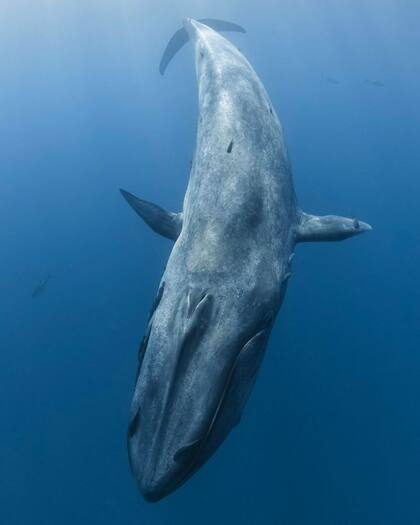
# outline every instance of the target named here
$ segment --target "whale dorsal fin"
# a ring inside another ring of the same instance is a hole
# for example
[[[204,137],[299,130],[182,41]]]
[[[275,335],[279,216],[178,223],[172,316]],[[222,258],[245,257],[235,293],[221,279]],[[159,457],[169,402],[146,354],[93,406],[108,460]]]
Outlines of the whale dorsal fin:
[[[166,210],[150,202],[143,200],[128,192],[122,189],[119,190],[128,203],[134,210],[156,233],[175,241],[178,237],[182,228],[182,213],[174,213]]]
[[[320,216],[308,214],[300,210],[298,217],[298,224],[296,230],[296,242],[307,242],[340,241],[358,234],[368,231],[372,229],[370,225],[355,218],[349,218],[333,215]]]
[[[181,48],[187,43],[189,38],[187,32],[184,28],[181,28],[173,35],[165,49],[159,66],[159,70],[162,76],[163,75],[167,67],[172,59]],[[244,33],[246,32],[244,28],[236,24],[221,20],[207,18],[198,20],[200,22],[217,31],[234,31]]]

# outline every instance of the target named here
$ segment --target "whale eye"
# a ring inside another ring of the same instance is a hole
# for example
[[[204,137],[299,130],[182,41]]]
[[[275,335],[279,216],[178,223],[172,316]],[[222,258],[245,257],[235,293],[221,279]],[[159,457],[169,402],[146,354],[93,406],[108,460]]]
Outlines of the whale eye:
[[[227,151],[227,153],[231,153],[233,148],[233,141],[232,139],[228,146]]]
[[[353,220],[353,225],[356,230],[358,230],[360,227],[360,223],[358,219],[356,218],[354,219]]]

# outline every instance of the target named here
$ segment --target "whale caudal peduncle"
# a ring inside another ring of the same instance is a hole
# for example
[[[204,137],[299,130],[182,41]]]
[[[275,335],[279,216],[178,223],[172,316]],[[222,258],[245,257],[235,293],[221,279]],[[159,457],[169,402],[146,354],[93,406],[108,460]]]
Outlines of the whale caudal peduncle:
[[[171,60],[176,54],[188,41],[189,37],[185,28],[180,28],[173,36],[170,40],[163,54],[159,68],[161,75],[163,75]],[[198,21],[217,31],[229,31],[245,33],[246,32],[244,28],[237,24],[217,19],[202,19]]]

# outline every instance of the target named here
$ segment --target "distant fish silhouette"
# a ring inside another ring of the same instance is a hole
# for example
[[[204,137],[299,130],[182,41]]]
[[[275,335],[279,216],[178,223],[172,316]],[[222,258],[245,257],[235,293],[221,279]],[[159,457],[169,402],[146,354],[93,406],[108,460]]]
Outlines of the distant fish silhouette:
[[[325,81],[331,84],[332,84],[336,85],[340,83],[339,82],[336,78],[329,76],[324,76]]]
[[[375,87],[384,87],[385,85],[382,81],[378,80],[375,80],[365,79],[364,83],[367,84],[371,85]]]
[[[44,292],[51,277],[51,276],[52,275],[48,274],[47,278],[43,281],[36,285],[32,293],[32,298],[36,298],[39,295]]]

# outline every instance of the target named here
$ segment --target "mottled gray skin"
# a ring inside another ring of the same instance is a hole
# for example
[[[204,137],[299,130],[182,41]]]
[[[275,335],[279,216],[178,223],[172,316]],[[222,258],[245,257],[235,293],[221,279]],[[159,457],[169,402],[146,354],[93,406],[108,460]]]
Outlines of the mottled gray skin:
[[[207,460],[237,423],[255,380],[274,320],[282,302],[291,270],[292,255],[296,241],[338,240],[370,228],[359,221],[331,216],[325,219],[301,213],[297,206],[282,128],[264,88],[248,61],[232,44],[207,26],[189,19],[183,23],[195,48],[196,68],[199,92],[199,115],[196,150],[182,214],[170,214],[160,208],[140,200],[124,191],[124,196],[142,217],[157,231],[176,240],[163,276],[144,340],[139,353],[139,369],[132,406],[128,440],[130,462],[141,492],[148,501],[156,501],[180,486]],[[168,214],[162,228],[159,217]]]

